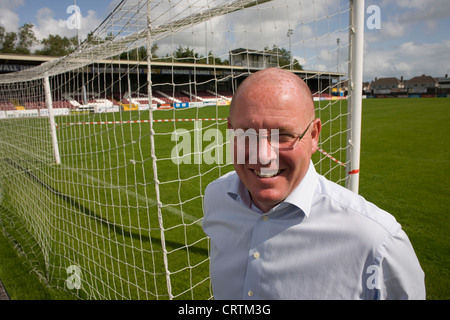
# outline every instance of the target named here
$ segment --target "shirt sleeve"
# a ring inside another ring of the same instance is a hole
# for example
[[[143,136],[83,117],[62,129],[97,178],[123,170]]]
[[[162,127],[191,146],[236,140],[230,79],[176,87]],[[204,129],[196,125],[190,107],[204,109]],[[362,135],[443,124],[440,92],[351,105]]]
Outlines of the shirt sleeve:
[[[380,299],[399,300],[421,300],[425,299],[425,291],[424,274],[413,248],[405,232],[400,228],[396,234],[389,237],[386,242],[381,248],[379,252],[378,266],[380,279],[379,286]]]

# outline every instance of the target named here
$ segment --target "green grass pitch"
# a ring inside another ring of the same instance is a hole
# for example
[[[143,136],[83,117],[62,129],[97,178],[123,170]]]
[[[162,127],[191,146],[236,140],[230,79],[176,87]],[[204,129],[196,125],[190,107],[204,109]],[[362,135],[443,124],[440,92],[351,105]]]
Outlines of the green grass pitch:
[[[450,100],[446,98],[420,98],[416,99],[368,99],[363,101],[363,114],[360,187],[360,194],[384,209],[392,213],[402,225],[410,239],[425,273],[425,280],[428,299],[450,299],[450,293],[450,225],[449,221],[450,169],[450,126],[446,124],[450,119]]]
[[[111,299],[131,298],[142,299],[167,298],[167,289],[161,242],[160,224],[163,226],[172,292],[177,298],[192,299],[205,299],[211,296],[208,278],[208,244],[200,225],[202,214],[202,195],[207,184],[233,168],[229,165],[195,163],[195,154],[187,155],[192,164],[175,165],[170,157],[176,142],[171,139],[173,130],[194,130],[194,122],[166,122],[154,124],[157,165],[161,206],[159,219],[153,175],[149,123],[135,123],[92,125],[65,125],[77,121],[123,121],[148,119],[141,113],[126,112],[119,114],[97,115],[57,118],[59,142],[62,166],[42,165],[51,155],[50,146],[44,145],[33,151],[41,161],[31,163],[22,161],[4,164],[5,168],[15,169],[14,182],[27,188],[11,188],[3,194],[3,217],[10,217],[15,211],[38,211],[40,219],[34,220],[25,216],[20,221],[31,230],[29,239],[38,239],[44,245],[37,251],[35,266],[48,280],[70,292],[63,280],[67,278],[66,268],[70,265],[79,265],[83,271],[83,281],[93,286],[84,286],[78,293],[81,297]],[[450,297],[449,278],[448,195],[450,191],[448,176],[450,166],[448,145],[450,130],[446,120],[450,120],[450,105],[448,99],[368,99],[363,101],[362,149],[361,154],[360,194],[395,216],[409,236],[426,275],[427,295],[429,299],[446,299]],[[228,107],[159,111],[154,113],[155,119],[224,118],[228,115]],[[338,126],[345,129],[345,120],[331,121],[335,116],[335,109],[322,111],[325,137]],[[340,150],[340,137],[322,140],[322,147],[342,161],[345,157],[345,150]],[[330,168],[335,168],[329,177],[338,181],[345,173],[345,169],[331,161],[322,161],[320,172],[328,172]],[[226,121],[212,122],[202,121],[203,131],[216,128],[226,136]],[[11,286],[10,271],[0,268],[0,277],[6,287]],[[0,236],[0,250],[5,247],[5,238]],[[202,140],[202,151],[212,142]],[[43,290],[48,298],[56,293]],[[34,298],[39,299],[41,289],[37,289]],[[313,162],[324,156],[316,153]],[[50,224],[55,232],[45,232]],[[9,228],[12,236],[20,237]],[[193,140],[191,151],[195,151]]]

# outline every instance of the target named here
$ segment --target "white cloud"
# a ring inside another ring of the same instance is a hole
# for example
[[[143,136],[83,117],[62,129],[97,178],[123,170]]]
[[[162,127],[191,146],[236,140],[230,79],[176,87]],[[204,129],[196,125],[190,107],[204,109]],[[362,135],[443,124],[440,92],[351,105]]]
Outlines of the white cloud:
[[[401,0],[395,1],[385,0],[380,5],[382,13],[382,20],[392,23],[394,22],[398,25],[405,27],[411,30],[412,26],[417,25],[421,25],[426,31],[431,32],[437,30],[438,25],[441,20],[446,19],[450,16],[450,6],[448,0],[434,0],[430,1],[416,0]]]
[[[384,22],[381,29],[381,36],[385,39],[387,38],[385,37],[392,38],[398,38],[404,36],[408,28],[408,25],[404,23],[400,22],[398,17],[394,17],[392,20]]]
[[[449,72],[450,60],[448,53],[450,49],[450,44],[446,32],[450,24],[450,6],[448,0],[434,0],[430,1],[414,0],[401,0],[395,1],[385,0],[377,3],[373,0],[369,0],[370,4],[378,4],[381,9],[381,30],[367,30],[365,34],[364,80],[372,80],[376,77],[387,77],[391,76],[409,78],[423,74],[437,77]]]
[[[0,9],[1,7],[3,11],[5,9],[12,10],[13,10],[23,5],[24,5],[24,0],[0,0]]]
[[[77,33],[75,29],[69,29],[66,24],[67,19],[70,17],[70,14],[61,19],[56,19],[53,10],[47,7],[44,7],[37,10],[35,14],[35,18],[33,30],[37,39],[40,40],[47,38],[50,34],[71,37],[76,36]],[[20,17],[15,11],[21,6],[25,5],[25,0],[0,0],[0,25],[4,27],[8,31],[17,32],[18,28],[25,22],[20,22]],[[80,37],[83,41],[90,32],[96,28],[101,22],[96,12],[90,9],[84,16],[82,11],[81,24],[81,28],[79,31]]]
[[[55,19],[53,10],[49,8],[42,8],[37,11],[36,17],[37,22],[33,29],[38,40],[41,40],[49,36],[50,34],[70,37],[76,36],[77,33],[75,29],[69,29],[66,23],[71,14],[67,14],[67,19]],[[92,10],[88,10],[87,15],[81,17],[81,28],[79,31],[80,39],[84,40],[87,36],[94,28],[98,26],[101,21],[98,17],[96,12]]]
[[[13,11],[24,4],[24,0],[0,0],[0,25],[4,27],[6,31],[11,32],[9,31],[14,31],[14,32],[18,29],[20,20],[19,16]]]
[[[377,77],[390,77],[392,76],[400,78],[402,75],[406,79],[423,74],[431,75],[435,77],[442,76],[450,71],[450,61],[448,55],[450,48],[450,40],[444,40],[439,42],[422,44],[411,41],[400,44],[390,49],[366,49],[365,55],[364,72],[364,80],[369,81]]]
[[[336,47],[336,37],[340,37],[338,32],[330,37],[323,36],[329,31],[329,19],[338,18],[339,9],[335,2],[306,0],[300,4],[297,0],[277,0],[226,15],[214,18],[207,23],[208,36],[205,38],[205,24],[201,23],[176,34],[173,37],[158,41],[160,45],[158,54],[170,53],[180,45],[184,46],[195,47],[197,52],[202,54],[206,53],[205,42],[206,38],[208,42],[208,51],[212,50],[215,54],[227,55],[229,50],[239,48],[246,48],[260,50],[267,46],[271,48],[275,44],[279,47],[289,50],[289,39],[287,35],[288,28],[294,30],[291,40],[292,49],[295,55],[305,54],[305,50],[319,50],[331,43]],[[180,12],[186,16],[208,6],[201,6],[205,3],[211,6],[230,2],[225,0],[207,1],[201,0],[190,6],[191,1],[182,0],[169,16],[166,10],[165,14],[157,17],[164,22],[179,19],[173,16]],[[343,42],[347,40],[348,34],[342,37]],[[156,18],[153,22],[158,25]]]
[[[18,15],[17,14],[10,10],[6,9],[7,10],[0,10],[0,25],[4,27],[7,32],[15,31],[14,32],[18,29],[20,20]]]

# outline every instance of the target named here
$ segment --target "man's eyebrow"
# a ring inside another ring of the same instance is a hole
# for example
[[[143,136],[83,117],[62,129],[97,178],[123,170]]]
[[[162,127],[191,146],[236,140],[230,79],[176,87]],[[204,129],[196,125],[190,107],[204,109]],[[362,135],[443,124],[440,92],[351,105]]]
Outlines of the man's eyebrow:
[[[269,129],[258,129],[246,127],[232,128],[229,130],[244,130],[242,131],[253,130],[257,131],[262,130],[266,130],[269,132],[272,130],[278,130],[279,133],[293,133],[293,131],[288,128],[284,126],[281,126],[281,127]]]
[[[291,132],[293,131],[288,128],[284,126],[279,127],[278,129],[280,133],[287,132]]]

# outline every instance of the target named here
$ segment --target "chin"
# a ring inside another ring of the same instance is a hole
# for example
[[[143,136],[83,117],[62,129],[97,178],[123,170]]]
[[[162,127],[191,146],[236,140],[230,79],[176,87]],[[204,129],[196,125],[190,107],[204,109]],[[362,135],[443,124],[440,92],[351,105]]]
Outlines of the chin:
[[[278,191],[274,191],[277,189],[254,189],[248,192],[250,192],[252,199],[252,201],[256,204],[261,204],[265,206],[266,207],[273,207],[284,200],[287,197],[283,194]]]

